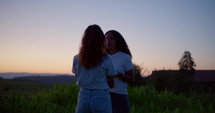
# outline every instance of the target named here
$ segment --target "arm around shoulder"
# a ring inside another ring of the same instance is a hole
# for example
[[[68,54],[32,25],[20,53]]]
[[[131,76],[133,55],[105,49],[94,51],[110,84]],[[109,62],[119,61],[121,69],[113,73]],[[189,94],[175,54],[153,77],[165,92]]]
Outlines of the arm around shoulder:
[[[114,77],[112,76],[107,76],[107,82],[109,87],[112,88],[114,87]]]
[[[120,73],[119,73],[115,76],[124,82],[130,83],[134,81],[135,80],[134,71],[133,69],[129,70],[124,74]]]

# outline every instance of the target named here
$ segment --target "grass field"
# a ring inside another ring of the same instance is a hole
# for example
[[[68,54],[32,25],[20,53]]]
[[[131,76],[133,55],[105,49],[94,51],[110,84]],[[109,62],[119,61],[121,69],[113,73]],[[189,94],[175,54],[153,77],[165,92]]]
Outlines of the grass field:
[[[35,94],[40,91],[45,90],[43,91],[48,91],[52,89],[53,85],[47,84],[42,83],[34,81],[22,81],[18,80],[4,79],[0,79],[0,94],[7,95],[15,93],[24,94],[31,94],[29,95]]]
[[[67,85],[66,84],[60,85],[51,85],[43,84],[35,82],[19,81],[1,80],[0,83],[0,88],[3,89],[6,87],[10,88],[6,94],[0,93],[0,113],[74,113],[77,101],[77,96],[79,88],[75,84]],[[195,94],[185,95],[181,94],[177,95],[171,92],[167,91],[163,91],[159,92],[151,86],[142,86],[140,87],[135,87],[129,88],[129,96],[131,107],[131,113],[215,113],[215,94],[210,93],[204,94]],[[17,91],[19,93],[13,93]]]

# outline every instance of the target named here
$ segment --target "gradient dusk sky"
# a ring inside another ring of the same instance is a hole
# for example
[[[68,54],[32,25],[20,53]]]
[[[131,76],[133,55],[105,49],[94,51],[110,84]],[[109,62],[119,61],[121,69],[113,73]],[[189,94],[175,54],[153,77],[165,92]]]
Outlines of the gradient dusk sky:
[[[132,61],[136,64],[140,65],[146,70],[145,74],[149,74],[151,70],[168,69],[178,69],[178,63],[184,51],[190,51],[197,65],[196,69],[205,69],[203,70],[215,69],[215,0],[137,0],[133,1],[129,0],[113,0],[109,1],[101,0],[31,0],[0,0],[0,72],[25,72],[48,73],[71,73],[72,63],[73,56],[77,54],[79,49],[82,36],[84,31],[88,25],[94,24],[98,24],[102,29],[105,32],[112,29],[119,31],[124,37],[132,53],[133,57]]]

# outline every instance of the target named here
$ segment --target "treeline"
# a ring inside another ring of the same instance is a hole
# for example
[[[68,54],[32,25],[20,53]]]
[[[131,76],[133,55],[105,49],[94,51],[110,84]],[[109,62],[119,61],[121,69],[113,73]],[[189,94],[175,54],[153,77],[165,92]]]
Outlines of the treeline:
[[[134,82],[130,84],[130,87],[137,87],[149,85],[154,87],[155,88],[159,91],[166,90],[179,94],[180,93],[191,93],[195,92],[198,93],[209,92],[209,90],[208,90],[203,89],[200,83],[194,81],[194,75],[178,71],[162,70],[160,71],[154,71],[150,76],[144,77],[144,78],[139,75],[136,75],[136,78]],[[214,91],[212,90],[210,90],[210,91]]]
[[[134,63],[135,77],[135,81],[130,84],[131,87],[138,87],[144,85],[151,85],[157,89],[158,91],[167,90],[171,91],[178,94],[179,93],[194,93],[192,92],[201,93],[214,93],[215,91],[215,82],[211,83],[210,82],[210,87],[205,87],[204,84],[202,84],[196,81],[194,81],[195,75],[195,70],[196,64],[191,56],[191,54],[189,51],[185,51],[182,57],[179,61],[178,63],[179,69],[177,70],[158,70],[160,71],[155,70],[151,75],[147,77],[143,77],[141,76],[142,68],[139,66],[135,64]]]

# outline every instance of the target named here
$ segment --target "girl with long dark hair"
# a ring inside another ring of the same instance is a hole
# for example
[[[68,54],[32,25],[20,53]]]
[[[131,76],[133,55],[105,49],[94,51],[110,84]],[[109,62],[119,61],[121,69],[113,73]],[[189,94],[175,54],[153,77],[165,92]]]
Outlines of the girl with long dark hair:
[[[113,76],[117,74],[116,73],[109,55],[106,53],[105,42],[105,38],[103,32],[99,26],[97,25],[92,25],[88,26],[84,33],[82,40],[81,46],[78,55],[74,56],[73,61],[73,65],[72,72],[76,74],[77,78],[76,84],[80,87],[79,93],[78,96],[78,100],[76,109],[76,113],[112,113],[111,102],[109,91],[110,87],[113,87],[114,83]]]
[[[111,30],[107,32],[106,32],[105,36],[106,40],[106,44],[107,50],[111,57],[114,67],[118,74],[114,77],[114,82],[115,84],[113,88],[111,90],[110,88],[110,92],[112,103],[112,109],[113,113],[129,113],[130,109],[129,100],[128,98],[127,83],[132,82],[134,79],[134,69],[131,59],[132,56],[127,44],[125,40],[121,34],[117,31],[115,30]]]

